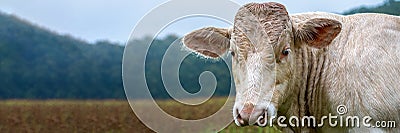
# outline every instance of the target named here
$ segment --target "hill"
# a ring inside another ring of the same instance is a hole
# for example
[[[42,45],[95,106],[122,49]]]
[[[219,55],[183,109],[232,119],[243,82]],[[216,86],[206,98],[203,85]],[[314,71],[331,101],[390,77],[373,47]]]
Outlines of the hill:
[[[365,7],[365,6],[353,9],[350,10],[343,13],[344,15],[348,15],[358,13],[381,13],[393,15],[400,15],[400,1],[391,0],[387,0],[384,4],[372,7]]]
[[[123,47],[119,45],[105,41],[100,41],[94,44],[90,44],[67,35],[61,35],[43,28],[37,26],[11,15],[0,13],[0,99],[19,98],[46,99],[53,98],[124,98],[121,79],[121,62]]]
[[[122,56],[124,48],[122,45],[113,43],[106,41],[99,41],[93,44],[74,38],[68,35],[62,35],[40,27],[11,15],[0,13],[0,99],[13,99],[17,98],[30,99],[121,99],[125,98],[122,82]],[[229,73],[222,61],[210,61],[198,60],[195,55],[189,55],[182,64],[180,75],[180,80],[187,91],[195,93],[201,88],[198,82],[192,82],[197,80],[202,71],[211,71],[217,74],[217,79],[221,79],[217,86],[216,95],[227,95],[230,89],[223,89],[229,87],[230,83]],[[172,42],[178,39],[178,36],[171,35],[161,39],[155,39],[147,55],[146,66],[146,79],[150,90],[155,98],[169,98],[168,94],[165,90],[161,78],[161,60],[166,50]],[[148,38],[134,40],[135,45],[143,45],[144,40]]]

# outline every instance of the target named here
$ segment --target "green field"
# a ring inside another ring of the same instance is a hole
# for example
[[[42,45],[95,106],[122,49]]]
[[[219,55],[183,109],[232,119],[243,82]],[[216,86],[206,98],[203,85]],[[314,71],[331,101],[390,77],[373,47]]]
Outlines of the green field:
[[[131,109],[127,101],[119,100],[90,100],[86,101],[60,100],[47,100],[43,101],[31,100],[7,100],[5,101],[0,101],[0,132],[3,133],[65,133],[126,133],[153,132],[139,121]],[[195,106],[186,106],[173,101],[157,101],[160,107],[170,114],[179,118],[189,120],[207,117],[217,111],[225,102],[225,98],[214,98],[201,105]],[[250,132],[276,132],[275,128],[244,127],[237,127],[233,122],[221,132],[241,132],[245,133]],[[180,133],[184,131],[176,131]]]

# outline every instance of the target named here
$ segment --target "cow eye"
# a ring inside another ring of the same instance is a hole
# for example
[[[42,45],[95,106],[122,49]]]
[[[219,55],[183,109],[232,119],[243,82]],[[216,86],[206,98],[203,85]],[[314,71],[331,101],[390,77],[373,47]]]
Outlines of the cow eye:
[[[230,51],[230,54],[233,56],[235,56],[235,52],[234,51]]]
[[[289,48],[287,48],[282,51],[282,55],[287,56],[291,51],[291,49]]]

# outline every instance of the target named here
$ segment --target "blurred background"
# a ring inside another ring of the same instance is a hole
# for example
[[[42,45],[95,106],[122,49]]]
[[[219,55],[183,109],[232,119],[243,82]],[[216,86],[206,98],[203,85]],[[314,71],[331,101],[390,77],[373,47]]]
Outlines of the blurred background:
[[[117,0],[113,1],[105,0],[1,0],[0,6],[0,132],[51,132],[62,128],[67,132],[129,132],[136,131],[151,132],[145,126],[134,124],[139,122],[134,116],[125,100],[121,71],[123,50],[131,31],[137,22],[152,9],[166,1],[162,0],[140,1]],[[170,44],[192,30],[207,26],[229,27],[229,24],[213,19],[200,17],[185,19],[171,25],[161,32],[154,41],[147,56],[146,64],[146,79],[153,96],[157,99],[170,99],[163,86],[160,73],[161,58]],[[400,1],[394,0],[356,0],[300,1],[282,0],[277,2],[284,4],[290,14],[296,13],[320,11],[347,15],[357,13],[371,12],[395,15],[400,15]],[[198,60],[196,56],[190,55],[182,64],[179,74],[182,86],[191,93],[199,92],[200,86],[197,81],[200,74],[204,71],[210,71],[215,74],[218,82],[215,96],[220,98],[226,96],[229,92],[230,80],[230,74],[224,62]],[[188,107],[177,108],[178,104],[161,104],[167,101],[162,101],[160,106],[174,114],[178,115],[193,110]],[[141,36],[132,42],[138,45],[151,38],[144,31]],[[240,5],[251,2],[265,2],[260,0],[233,0]],[[226,132],[236,131],[235,127],[231,126]],[[193,118],[181,117],[185,119],[202,118],[197,116]],[[85,123],[101,123],[92,125],[85,125]],[[214,106],[213,102],[203,106]],[[260,129],[248,129],[252,131]],[[53,111],[53,115],[48,114]]]

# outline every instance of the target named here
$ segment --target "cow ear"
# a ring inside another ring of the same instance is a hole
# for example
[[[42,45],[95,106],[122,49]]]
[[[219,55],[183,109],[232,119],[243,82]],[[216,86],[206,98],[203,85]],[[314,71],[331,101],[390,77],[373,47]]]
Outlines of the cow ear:
[[[184,45],[188,48],[197,53],[203,56],[213,58],[217,58],[224,54],[228,49],[230,45],[230,34],[228,30],[228,29],[209,27],[205,28],[204,28],[197,30],[196,30],[184,36],[183,41]]]
[[[341,26],[342,26],[340,22],[335,20],[322,18],[315,18],[299,24],[295,30],[295,36],[301,41],[312,47],[317,48],[323,48],[329,45],[336,37],[340,32],[341,30]]]

